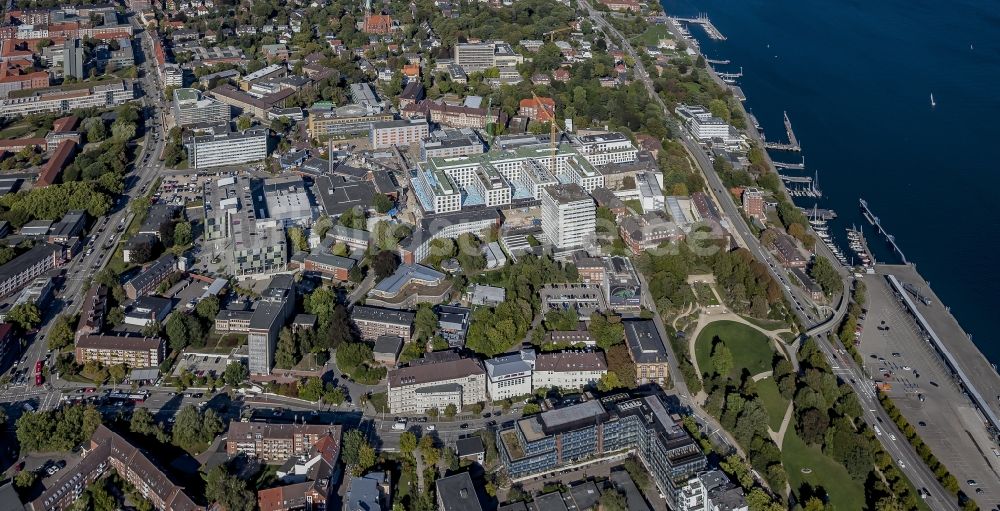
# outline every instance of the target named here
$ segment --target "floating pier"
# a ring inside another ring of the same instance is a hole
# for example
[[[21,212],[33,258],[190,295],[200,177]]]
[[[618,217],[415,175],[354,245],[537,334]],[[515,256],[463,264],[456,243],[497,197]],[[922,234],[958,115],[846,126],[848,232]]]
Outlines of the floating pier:
[[[788,187],[788,194],[793,197],[813,197],[815,198],[822,197],[822,192],[818,185],[818,171],[814,177],[804,176],[793,176],[779,175],[780,179],[788,185],[792,185]]]
[[[804,158],[803,156],[801,163],[789,163],[773,161],[774,167],[778,169],[799,170],[804,170],[805,168]]]
[[[865,218],[875,227],[877,232],[885,236],[888,242],[896,253],[898,254],[904,264],[909,264],[903,252],[895,240],[894,236],[887,232],[881,225],[880,220],[871,210],[867,202],[863,199],[859,198],[859,204]]]
[[[720,72],[716,71],[716,73],[722,80],[728,84],[732,84],[739,78],[743,77],[743,71],[741,66],[739,73]]]
[[[675,18],[675,21],[700,25],[711,39],[722,41],[726,40],[726,38],[714,25],[710,20],[707,14],[703,13],[699,13],[697,17],[693,18]]]
[[[811,217],[815,219],[826,221],[836,219],[838,215],[835,210],[829,209],[822,209],[814,206],[814,208],[809,208],[799,207],[799,209]]]
[[[728,59],[724,59],[724,60],[705,58],[705,61],[710,64],[717,65],[727,65],[731,63],[732,62]]]

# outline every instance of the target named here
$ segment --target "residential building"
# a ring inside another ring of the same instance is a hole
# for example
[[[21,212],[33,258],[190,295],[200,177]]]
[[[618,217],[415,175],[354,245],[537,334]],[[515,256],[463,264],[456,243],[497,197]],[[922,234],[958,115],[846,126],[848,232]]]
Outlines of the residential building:
[[[128,298],[134,300],[141,296],[153,293],[159,284],[171,274],[176,271],[177,259],[173,254],[168,253],[160,256],[157,260],[150,264],[134,277],[125,283],[123,287]]]
[[[195,504],[184,488],[174,483],[160,467],[164,466],[151,460],[145,452],[105,426],[99,424],[90,439],[85,444],[81,461],[56,474],[39,496],[24,506],[29,511],[62,511],[71,509],[88,486],[113,470],[133,487],[158,511],[205,511],[204,507]]]
[[[654,383],[665,384],[669,376],[669,367],[665,345],[654,322],[650,320],[628,320],[623,322],[625,329],[625,338],[630,356],[636,367],[636,380],[638,384]]]
[[[124,324],[145,327],[150,325],[163,323],[173,307],[173,303],[171,299],[152,296],[141,296],[133,302],[125,314]]]
[[[518,353],[499,356],[485,361],[485,367],[487,375],[487,390],[491,401],[498,401],[514,397],[530,395],[533,391],[532,374],[535,367],[536,356],[534,349],[523,349]]]
[[[609,370],[603,352],[571,351],[566,352],[548,353],[538,354],[535,360],[532,382],[533,390],[543,388],[557,387],[566,390],[576,390],[595,384]]]
[[[373,122],[371,127],[369,140],[373,149],[380,149],[398,146],[406,146],[419,142],[428,136],[428,124],[425,118],[414,117],[409,119]]]
[[[264,196],[260,183],[244,176],[224,178],[204,184],[204,223],[205,249],[221,255],[226,263],[227,272],[239,278],[264,278],[286,269],[287,246],[284,231],[273,221],[258,217],[258,212],[266,211],[266,203],[255,204],[255,198]]]
[[[337,425],[281,424],[258,422],[240,422],[235,420],[230,422],[226,439],[226,451],[230,458],[241,454],[268,464],[284,463],[290,458],[315,453],[314,448],[332,440],[338,453],[342,427]]]
[[[45,243],[36,245],[27,251],[21,254],[0,267],[0,298],[9,296],[18,291],[38,277],[55,268],[61,267],[65,261],[65,249],[60,245]]]
[[[355,134],[370,130],[373,123],[380,122],[388,122],[393,120],[393,115],[388,112],[371,112],[367,109],[356,104],[350,104],[338,108],[320,109],[309,109],[308,114],[308,132],[311,137],[320,137],[326,135],[336,135]]]
[[[442,411],[450,404],[461,410],[463,406],[487,401],[485,371],[476,359],[453,356],[443,356],[436,354],[428,354],[425,358],[413,361],[408,366],[388,371],[388,401],[390,413],[424,413],[426,409],[435,408]]]
[[[447,158],[480,154],[484,153],[484,145],[473,128],[463,128],[461,129],[441,129],[431,132],[429,136],[423,138],[420,142],[420,161],[426,161],[430,158]]]
[[[553,99],[545,97],[534,97],[532,98],[522,99],[519,104],[518,115],[530,119],[535,122],[548,122],[554,119],[556,107]]]
[[[715,117],[712,113],[702,106],[693,106],[680,104],[676,107],[675,112],[685,123],[693,135],[700,141],[707,141],[717,138],[721,138],[725,139],[730,137],[731,126],[722,119]]]
[[[387,366],[395,366],[403,345],[403,341],[401,337],[394,335],[382,335],[377,338],[374,344],[373,351],[373,358],[375,362]]]
[[[469,325],[469,321],[471,313],[470,309],[463,307],[447,305],[439,305],[435,308],[438,316],[438,333],[448,342],[451,347],[456,348],[463,346]]]
[[[744,212],[749,218],[758,220],[762,223],[766,222],[765,204],[764,200],[763,193],[759,188],[753,187],[749,187],[743,190],[742,197],[742,205]]]
[[[718,470],[712,470],[697,474],[689,479],[686,485],[680,488],[677,501],[679,511],[745,511],[749,510],[742,488],[732,483],[724,473]]]
[[[660,396],[633,397],[627,394],[617,394],[597,400],[591,400],[520,419],[511,427],[497,431],[497,443],[501,461],[514,483],[579,462],[600,460],[626,452],[635,452],[669,507],[676,510],[679,491],[693,475],[705,468],[707,461],[698,444],[668,412]]]
[[[662,178],[662,173],[658,172],[642,172],[637,174],[635,180],[641,206],[644,212],[664,211],[665,197],[658,180]]]
[[[157,367],[165,358],[166,343],[162,338],[103,335],[84,335],[77,340],[75,346],[75,359],[77,363],[98,362],[106,366],[121,364],[134,368]]]
[[[100,332],[104,325],[107,304],[108,288],[102,284],[92,285],[87,291],[81,304],[80,315],[74,339],[75,341],[79,341],[82,336],[96,334]]]
[[[456,440],[456,454],[460,460],[469,460],[480,464],[484,464],[485,454],[485,447],[482,438],[474,435]]]
[[[468,472],[463,472],[454,475],[438,479],[435,483],[436,487],[437,507],[438,511],[482,511],[483,509],[478,497],[476,489]]]
[[[596,207],[593,200],[580,185],[574,183],[545,186],[541,199],[542,228],[546,235],[557,249],[564,249],[583,246],[593,237],[596,227]]]
[[[28,95],[0,99],[0,117],[16,117],[44,113],[67,113],[73,110],[87,108],[105,108],[118,106],[134,99],[133,81],[116,81],[93,86],[85,89],[74,89],[64,90],[58,87],[35,91]]]
[[[173,112],[175,125],[182,127],[202,123],[218,124],[223,123],[228,124],[232,118],[231,111],[231,106],[208,96],[203,96],[199,89],[183,88],[174,89],[173,98]]]
[[[249,322],[247,339],[250,373],[256,375],[269,375],[273,366],[276,346],[279,333],[294,312],[296,298],[293,279],[288,273],[275,276],[264,291],[254,310]]]
[[[248,129],[242,132],[234,132],[229,130],[229,122],[202,131],[198,134],[187,134],[184,139],[184,144],[187,151],[189,166],[195,169],[216,167],[230,165],[235,165],[264,160],[267,156],[268,138],[269,129],[261,127]]]
[[[390,474],[386,472],[373,472],[360,477],[354,477],[350,479],[344,505],[344,511],[388,511],[391,507],[386,505],[390,497]]]
[[[352,309],[351,317],[364,339],[369,340],[374,340],[384,335],[393,335],[402,338],[404,342],[410,342],[415,312],[408,311],[365,306],[356,306]]]

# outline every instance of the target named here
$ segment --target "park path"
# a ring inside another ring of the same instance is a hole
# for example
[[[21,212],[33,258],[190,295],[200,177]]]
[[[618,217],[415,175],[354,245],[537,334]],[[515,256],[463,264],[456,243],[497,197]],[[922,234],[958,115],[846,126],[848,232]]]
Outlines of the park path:
[[[790,401],[787,408],[781,424],[778,431],[774,432],[768,425],[768,434],[777,446],[780,451],[783,445],[783,440],[786,435],[787,428],[790,424],[793,411],[793,402]]]
[[[414,452],[413,455],[417,472],[418,485],[418,489],[421,495],[424,493],[424,479],[423,458],[422,454],[418,452]]]
[[[697,303],[691,303],[672,320],[672,326],[676,332],[678,329],[678,321],[683,318],[688,316],[695,312],[698,308]]]
[[[768,370],[770,371],[765,371],[752,376],[752,381],[753,379],[754,383],[772,376],[773,375],[773,371]]]

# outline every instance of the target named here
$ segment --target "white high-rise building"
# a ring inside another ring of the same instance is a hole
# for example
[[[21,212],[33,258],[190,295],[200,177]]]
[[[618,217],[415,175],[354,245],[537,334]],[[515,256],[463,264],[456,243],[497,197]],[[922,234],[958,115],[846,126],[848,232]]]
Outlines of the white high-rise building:
[[[596,207],[594,201],[581,186],[575,183],[554,185],[545,187],[541,199],[542,229],[551,242],[559,249],[584,246],[588,238],[594,235],[596,227]]]
[[[203,135],[194,135],[186,137],[185,144],[188,154],[189,166],[194,169],[215,167],[229,165],[235,165],[264,160],[267,156],[267,148],[268,130],[264,128],[254,128],[248,129],[243,132],[228,132],[228,123],[215,130],[211,130],[211,134]]]

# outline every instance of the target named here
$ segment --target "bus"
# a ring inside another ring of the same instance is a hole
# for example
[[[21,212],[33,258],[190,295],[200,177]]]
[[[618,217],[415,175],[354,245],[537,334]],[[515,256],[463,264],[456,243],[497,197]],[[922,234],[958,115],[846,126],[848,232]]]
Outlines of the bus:
[[[40,360],[36,362],[35,369],[35,385],[40,387],[43,383],[43,373],[42,375],[43,362]]]
[[[112,391],[107,395],[107,399],[121,401],[130,401],[139,404],[143,403],[149,395],[144,392],[131,393],[118,391]]]

